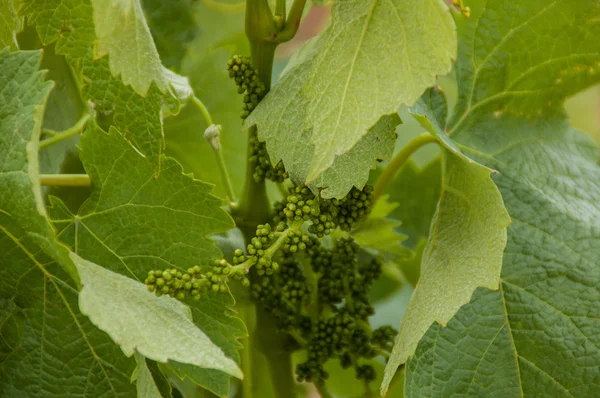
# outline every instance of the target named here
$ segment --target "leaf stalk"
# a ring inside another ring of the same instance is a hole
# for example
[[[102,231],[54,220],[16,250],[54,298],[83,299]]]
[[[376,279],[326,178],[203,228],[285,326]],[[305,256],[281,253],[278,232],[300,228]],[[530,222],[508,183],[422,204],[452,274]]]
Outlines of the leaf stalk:
[[[431,143],[438,143],[437,138],[429,133],[425,133],[416,137],[407,144],[390,162],[378,179],[375,186],[374,193],[374,202],[384,193],[387,186],[394,176],[404,165],[409,158],[419,149],[425,145]]]
[[[86,111],[74,125],[64,131],[58,132],[51,130],[44,130],[43,134],[53,135],[51,136],[53,137],[40,141],[39,149],[43,149],[59,142],[67,139],[82,132],[90,118],[90,113]]]

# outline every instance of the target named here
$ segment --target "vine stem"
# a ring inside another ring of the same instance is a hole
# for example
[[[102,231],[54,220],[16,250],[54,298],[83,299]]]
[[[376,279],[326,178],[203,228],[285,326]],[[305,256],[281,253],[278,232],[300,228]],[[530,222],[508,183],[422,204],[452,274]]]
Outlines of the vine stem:
[[[40,174],[40,184],[43,186],[50,186],[73,187],[90,187],[91,185],[90,177],[86,174]]]
[[[377,180],[374,191],[374,203],[382,195],[390,181],[394,176],[404,165],[411,155],[423,146],[430,143],[438,143],[437,138],[428,133],[425,133],[416,137],[407,144],[392,160],[384,170]]]
[[[56,132],[51,130],[44,130],[42,134],[48,134],[53,137],[40,141],[39,149],[43,149],[52,145],[69,138],[82,132],[90,118],[90,113],[86,111],[74,125],[67,129],[60,132]]]

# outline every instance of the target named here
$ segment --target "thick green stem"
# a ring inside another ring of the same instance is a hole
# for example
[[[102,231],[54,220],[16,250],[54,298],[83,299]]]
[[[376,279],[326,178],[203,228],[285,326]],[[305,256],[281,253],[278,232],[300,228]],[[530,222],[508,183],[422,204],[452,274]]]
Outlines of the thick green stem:
[[[60,132],[49,131],[45,131],[42,133],[52,135],[52,137],[41,141],[39,147],[41,149],[45,148],[52,145],[69,138],[82,132],[90,118],[90,113],[85,113],[73,126],[65,130]]]
[[[256,126],[252,126],[248,131],[248,145],[246,161],[246,171],[244,188],[240,200],[238,208],[234,215],[237,225],[242,231],[247,242],[254,236],[256,226],[269,220],[270,211],[269,202],[264,181],[256,182],[253,177],[254,171],[253,169],[254,165],[251,161],[251,140],[256,139],[257,133]],[[258,70],[260,79],[265,85],[267,92],[270,88],[273,60],[276,44],[259,42],[250,39],[253,63]]]
[[[40,177],[40,184],[43,186],[50,186],[73,187],[87,187],[91,186],[91,182],[89,176],[85,174],[41,174]]]
[[[416,137],[407,144],[391,161],[379,177],[376,183],[374,193],[374,201],[376,201],[384,192],[388,184],[394,176],[404,165],[411,155],[423,146],[429,143],[437,142],[437,138],[428,133]]]
[[[257,330],[256,338],[259,349],[265,356],[267,360],[272,387],[276,397],[296,397],[296,387],[291,364],[291,338],[285,333],[281,332],[272,314],[257,306],[257,315],[256,320],[259,327]]]

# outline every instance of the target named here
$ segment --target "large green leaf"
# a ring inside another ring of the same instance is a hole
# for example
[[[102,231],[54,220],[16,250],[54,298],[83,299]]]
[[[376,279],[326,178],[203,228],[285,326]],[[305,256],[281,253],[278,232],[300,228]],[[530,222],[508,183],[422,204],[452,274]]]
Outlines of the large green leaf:
[[[78,269],[83,286],[79,296],[79,305],[82,313],[88,316],[95,325],[109,334],[127,356],[133,355],[136,351],[145,357],[164,363],[171,360],[195,365],[203,368],[216,369],[241,378],[242,374],[236,363],[225,356],[222,350],[218,347],[199,329],[194,324],[190,310],[186,305],[175,299],[167,296],[159,297],[149,292],[144,284],[106,269],[83,259],[72,252],[71,257]]]
[[[499,291],[480,289],[445,328],[435,323],[422,340],[412,361],[408,363],[406,390],[407,396],[516,396],[533,395],[556,396],[597,396],[600,392],[600,340],[598,335],[600,314],[600,229],[600,169],[597,164],[598,149],[591,140],[569,126],[561,107],[565,97],[600,80],[597,66],[600,61],[599,25],[600,5],[594,1],[577,0],[551,2],[471,1],[472,18],[459,23],[459,102],[449,129],[460,148],[476,160],[498,171],[494,176],[513,222],[508,231],[508,244],[505,250]]]
[[[0,198],[0,296],[11,301],[16,309],[8,319],[14,322],[20,342],[13,340],[15,330],[9,331],[7,322],[2,325],[2,335],[12,333],[7,341],[13,348],[0,365],[0,392],[3,397],[30,396],[34,397],[75,396],[128,396],[133,393],[133,386],[128,382],[133,364],[108,337],[92,325],[86,317],[79,313],[77,306],[77,285],[72,280],[79,281],[77,271],[69,258],[67,249],[56,242],[52,228],[45,217],[39,184],[37,153],[39,136],[45,102],[52,84],[43,82],[43,74],[38,71],[42,51],[4,52],[0,52],[0,121],[0,183],[2,187]]]
[[[444,3],[438,0],[423,0],[416,2],[370,0],[359,2],[336,2],[332,9],[332,24],[318,39],[310,41],[293,62],[288,71],[247,120],[247,125],[257,124],[260,138],[267,141],[267,147],[274,161],[282,158],[295,183],[308,183],[316,180],[334,164],[335,158],[353,149],[383,115],[394,115],[401,104],[409,105],[415,102],[424,90],[435,82],[435,74],[447,74],[456,50],[456,41],[452,19]],[[376,159],[370,151],[356,151],[354,162],[365,163],[364,157],[372,162]],[[359,168],[350,167],[337,174],[354,175]],[[318,183],[323,187],[332,186],[337,183],[335,178]]]
[[[210,194],[211,186],[182,173],[181,167],[174,159],[163,157],[163,168],[159,177],[155,179],[153,161],[137,152],[113,127],[108,134],[92,124],[81,137],[80,156],[92,182],[92,195],[75,216],[57,199],[52,199],[51,217],[60,231],[60,238],[82,257],[118,273],[140,280],[145,278],[149,270],[175,267],[183,270],[195,265],[207,267],[223,255],[208,235],[233,228],[233,222],[226,212],[219,208],[221,201]],[[231,358],[238,359],[239,338],[246,333],[243,323],[227,308],[234,303],[231,296],[210,294],[196,302],[190,302],[194,321],[201,330]],[[227,395],[230,378],[224,373],[209,369],[198,369],[206,378],[205,387],[220,395]]]

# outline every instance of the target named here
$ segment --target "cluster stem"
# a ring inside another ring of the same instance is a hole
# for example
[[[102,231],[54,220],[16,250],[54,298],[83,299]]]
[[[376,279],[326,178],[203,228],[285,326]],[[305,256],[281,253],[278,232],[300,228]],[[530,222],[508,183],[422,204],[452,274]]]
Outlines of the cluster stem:
[[[290,232],[300,232],[304,220],[294,222],[285,230],[279,233],[275,242],[264,251],[263,257],[268,258],[272,258],[277,251],[285,244],[285,239],[289,236]],[[233,273],[242,269],[246,274],[254,264],[253,258],[249,258],[249,259],[237,265],[231,267],[231,272]]]

